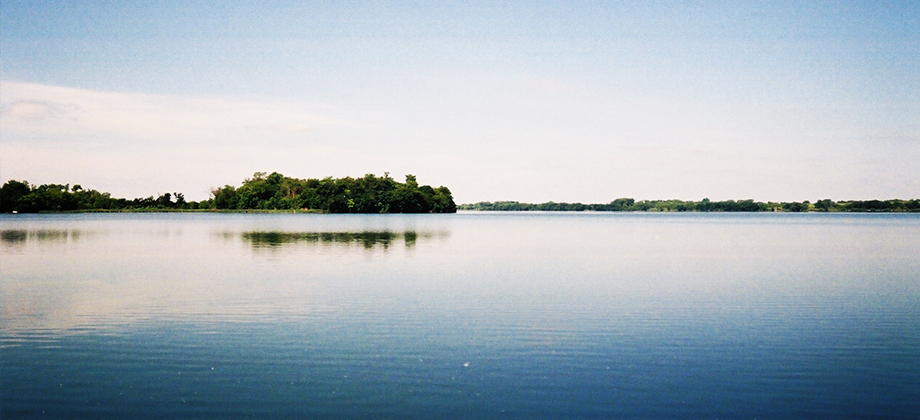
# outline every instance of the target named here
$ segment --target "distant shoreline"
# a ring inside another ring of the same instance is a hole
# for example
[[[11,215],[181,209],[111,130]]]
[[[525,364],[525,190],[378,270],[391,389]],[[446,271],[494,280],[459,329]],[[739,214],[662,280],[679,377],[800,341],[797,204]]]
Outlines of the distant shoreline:
[[[481,203],[457,205],[457,211],[482,212],[568,212],[581,213],[585,212],[622,213],[920,213],[920,208],[903,206],[883,208],[845,207],[827,209],[817,208],[812,204],[809,208],[787,209],[780,206],[763,210],[741,209],[717,209],[679,208],[650,206],[636,209],[603,209],[607,205],[572,203],[557,203],[553,202],[536,204],[511,202],[497,202],[487,206]],[[165,208],[152,207],[148,208],[98,209],[56,210],[43,210],[36,212],[8,212],[4,214],[75,214],[108,213],[215,213],[238,214],[336,214],[326,210],[316,209],[213,209]],[[920,200],[909,200],[907,204]],[[384,213],[388,214],[403,214],[401,213]],[[505,203],[515,203],[510,205]]]
[[[903,200],[899,199],[883,200],[858,200],[834,201],[827,199],[819,200],[814,203],[809,201],[797,202],[756,202],[752,200],[742,200],[712,201],[705,199],[698,201],[666,200],[645,200],[639,201],[629,198],[620,198],[606,204],[591,204],[556,202],[535,203],[522,203],[514,201],[483,202],[457,205],[457,210],[476,211],[558,211],[581,212],[585,211],[606,212],[785,212],[896,213],[905,213],[920,212],[920,199]]]

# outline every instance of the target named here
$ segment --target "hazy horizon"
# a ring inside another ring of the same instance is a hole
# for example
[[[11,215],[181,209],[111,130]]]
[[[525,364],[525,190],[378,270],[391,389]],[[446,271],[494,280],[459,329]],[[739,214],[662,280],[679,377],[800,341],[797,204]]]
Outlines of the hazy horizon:
[[[920,198],[920,30],[920,4],[913,2],[662,2],[472,2],[431,5],[407,2],[236,2],[228,6],[205,2],[55,3],[4,1],[0,19],[0,93],[0,180],[77,184],[129,199],[176,191],[197,202],[224,184],[238,185],[256,171],[278,172],[298,179],[389,174],[398,180],[413,173],[421,184],[449,186],[457,203],[493,201],[605,203],[619,197],[645,199],[793,201]]]

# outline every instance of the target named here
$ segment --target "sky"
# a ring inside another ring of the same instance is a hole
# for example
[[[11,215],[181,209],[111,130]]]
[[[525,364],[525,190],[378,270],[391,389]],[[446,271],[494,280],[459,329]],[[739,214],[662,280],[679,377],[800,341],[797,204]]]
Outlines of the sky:
[[[920,198],[920,1],[475,1],[453,2],[397,1],[1,1],[0,6],[0,179],[80,185],[130,199],[180,191],[190,200],[206,199],[213,188],[239,184],[255,172],[278,172],[298,179],[389,174],[398,180],[413,173],[421,184],[449,186],[457,203],[500,200],[605,203],[616,198],[779,201]]]

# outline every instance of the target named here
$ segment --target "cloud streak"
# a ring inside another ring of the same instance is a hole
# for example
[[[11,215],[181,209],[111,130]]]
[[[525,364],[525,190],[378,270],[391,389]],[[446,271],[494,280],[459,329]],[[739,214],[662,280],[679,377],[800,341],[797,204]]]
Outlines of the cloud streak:
[[[300,103],[273,101],[253,101],[105,92],[27,83],[2,82],[3,101],[0,105],[3,121],[2,129],[7,133],[35,138],[51,138],[66,134],[71,137],[94,138],[114,138],[156,142],[191,141],[208,141],[238,138],[257,132],[261,136],[275,139],[307,136],[319,127],[344,124],[341,120],[325,116],[316,110],[321,107]]]
[[[2,107],[2,112],[8,119],[30,123],[35,122],[44,122],[57,119],[68,118],[68,115],[80,109],[74,104],[67,105],[63,105],[50,102],[31,100],[16,100]]]

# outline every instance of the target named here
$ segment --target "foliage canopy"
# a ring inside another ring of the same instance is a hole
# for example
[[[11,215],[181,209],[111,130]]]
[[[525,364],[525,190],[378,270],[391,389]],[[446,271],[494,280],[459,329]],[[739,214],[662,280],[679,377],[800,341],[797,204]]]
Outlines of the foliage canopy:
[[[443,186],[436,188],[426,185],[419,185],[414,175],[406,175],[405,183],[397,182],[386,173],[382,178],[369,173],[362,178],[345,178],[301,179],[286,177],[276,172],[267,175],[263,172],[256,172],[252,178],[246,179],[238,189],[228,185],[212,191],[214,209],[305,209],[318,210],[334,213],[452,213],[457,211],[449,188]]]
[[[258,171],[238,188],[228,185],[212,190],[210,199],[199,202],[186,201],[182,193],[166,193],[159,196],[133,199],[113,198],[110,194],[83,188],[79,185],[46,184],[35,186],[25,181],[9,180],[0,189],[0,211],[27,213],[44,211],[141,210],[165,211],[174,210],[308,210],[335,213],[454,213],[456,209],[450,190],[443,186],[436,188],[426,185],[419,185],[414,175],[407,175],[404,183],[397,182],[386,174],[381,178],[369,173],[361,178],[295,179],[275,172],[268,175]]]

